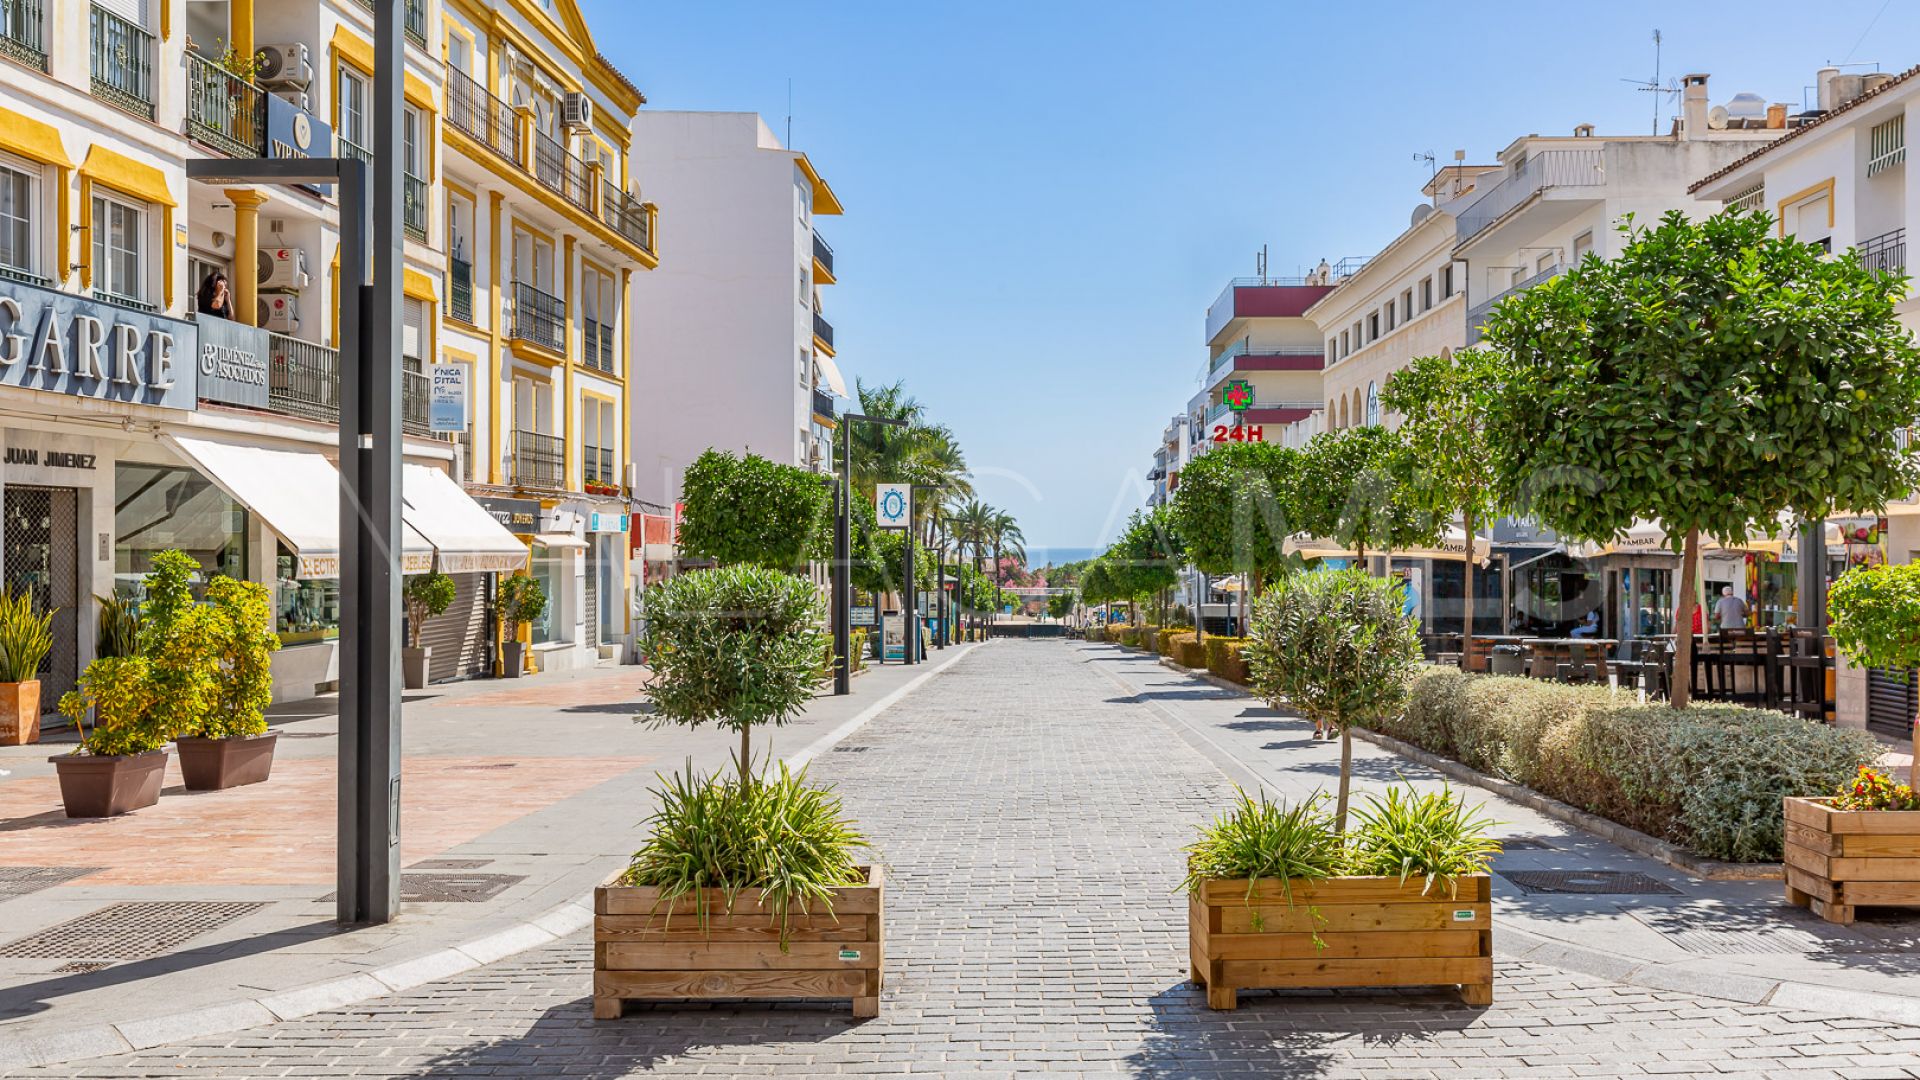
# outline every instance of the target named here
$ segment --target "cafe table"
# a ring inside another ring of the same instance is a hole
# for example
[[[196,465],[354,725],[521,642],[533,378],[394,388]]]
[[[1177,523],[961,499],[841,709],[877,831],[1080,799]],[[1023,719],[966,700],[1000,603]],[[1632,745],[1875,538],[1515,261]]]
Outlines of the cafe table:
[[[1558,665],[1571,662],[1572,645],[1584,645],[1589,647],[1588,658],[1596,666],[1597,680],[1604,683],[1609,681],[1610,673],[1608,657],[1612,648],[1618,644],[1618,640],[1598,637],[1564,638],[1548,638],[1528,637],[1520,642],[1529,652],[1529,674],[1536,678],[1555,679]]]

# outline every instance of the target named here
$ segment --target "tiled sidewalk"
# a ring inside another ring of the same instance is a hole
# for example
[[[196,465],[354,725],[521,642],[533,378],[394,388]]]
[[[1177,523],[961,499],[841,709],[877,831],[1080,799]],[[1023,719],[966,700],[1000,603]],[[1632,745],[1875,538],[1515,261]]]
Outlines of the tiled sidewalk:
[[[1501,963],[1494,1008],[1475,1011],[1442,994],[1244,994],[1239,1012],[1213,1013],[1187,981],[1179,847],[1232,793],[1228,777],[1153,705],[1103,669],[1133,662],[1108,649],[1058,643],[996,642],[974,652],[847,740],[815,765],[815,776],[835,782],[889,866],[887,981],[881,1019],[856,1024],[843,1006],[653,1006],[604,1023],[589,1019],[590,950],[581,936],[409,992],[256,1031],[26,1075],[109,1077],[342,1076],[807,1076],[847,1074],[1403,1077],[1601,1076],[1920,1077],[1920,1029],[1710,1000],[1516,962]]]

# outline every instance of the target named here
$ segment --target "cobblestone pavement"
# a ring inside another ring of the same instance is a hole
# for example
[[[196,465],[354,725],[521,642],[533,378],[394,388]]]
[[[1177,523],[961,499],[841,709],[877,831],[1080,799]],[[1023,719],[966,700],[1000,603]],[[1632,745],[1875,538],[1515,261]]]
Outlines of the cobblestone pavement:
[[[234,1036],[29,1074],[101,1077],[433,1076],[613,1077],[642,1074],[762,1077],[841,1074],[1403,1077],[1601,1076],[1920,1077],[1920,1030],[1794,1013],[1629,987],[1531,965],[1502,963],[1494,1008],[1475,1011],[1439,994],[1244,994],[1238,1012],[1213,1014],[1185,980],[1185,908],[1178,889],[1180,845],[1232,792],[1222,775],[1145,707],[1130,700],[1096,669],[1111,652],[1072,644],[1000,642],[974,653],[822,758],[813,775],[836,782],[889,865],[886,989],[881,1019],[857,1024],[840,1008],[755,1005],[633,1008],[618,1022],[589,1019],[590,946],[580,937],[405,994]]]

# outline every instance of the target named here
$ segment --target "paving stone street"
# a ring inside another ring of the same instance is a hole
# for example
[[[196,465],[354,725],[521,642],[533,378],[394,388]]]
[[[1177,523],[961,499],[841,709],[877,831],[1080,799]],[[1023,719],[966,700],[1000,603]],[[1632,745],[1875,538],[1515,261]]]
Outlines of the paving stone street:
[[[584,933],[408,992],[237,1034],[21,1073],[36,1077],[807,1076],[843,1074],[1404,1077],[1598,1076],[1920,1077],[1920,1029],[1653,990],[1511,959],[1500,961],[1494,1007],[1473,1010],[1440,993],[1244,993],[1238,1012],[1214,1013],[1188,981],[1180,847],[1234,792],[1227,773],[1109,671],[1136,662],[1112,647],[1002,640],[975,650],[819,758],[811,775],[835,783],[888,869],[886,981],[880,1019],[855,1023],[844,1006],[630,1006],[620,1021],[590,1019],[591,947]]]

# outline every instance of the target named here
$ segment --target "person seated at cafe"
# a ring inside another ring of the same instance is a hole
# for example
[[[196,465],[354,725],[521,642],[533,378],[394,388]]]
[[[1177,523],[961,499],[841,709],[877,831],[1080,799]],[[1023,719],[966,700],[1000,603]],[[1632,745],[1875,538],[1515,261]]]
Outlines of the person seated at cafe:
[[[1578,638],[1585,637],[1596,637],[1599,631],[1599,615],[1597,609],[1588,612],[1585,618],[1570,631],[1570,636]]]
[[[236,319],[233,298],[226,275],[218,270],[207,275],[197,291],[196,310],[199,315],[214,316],[230,320]]]

